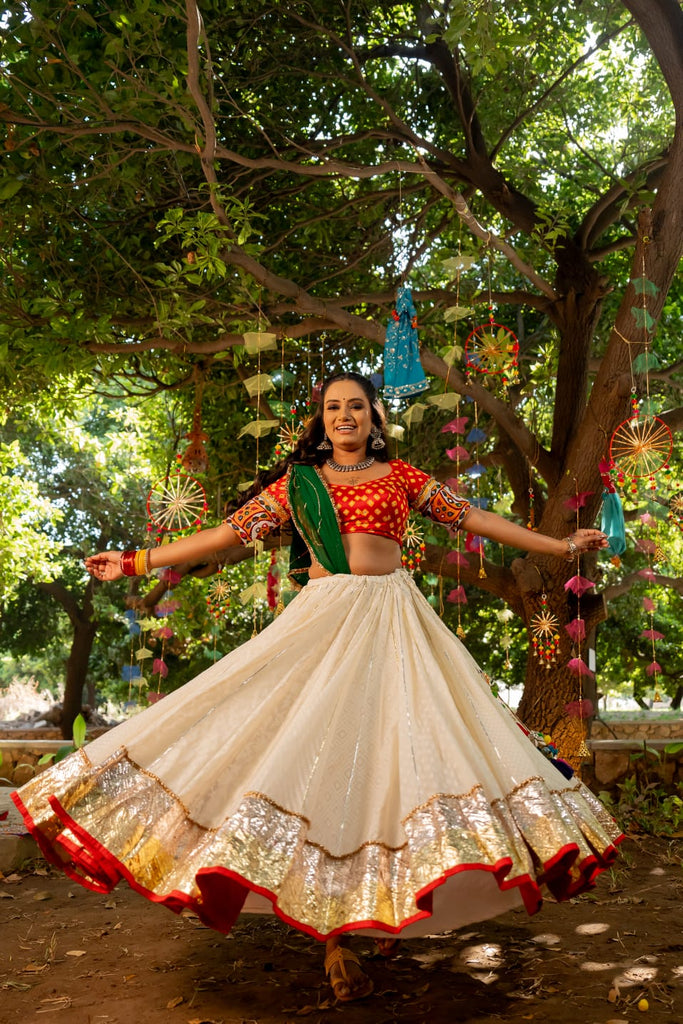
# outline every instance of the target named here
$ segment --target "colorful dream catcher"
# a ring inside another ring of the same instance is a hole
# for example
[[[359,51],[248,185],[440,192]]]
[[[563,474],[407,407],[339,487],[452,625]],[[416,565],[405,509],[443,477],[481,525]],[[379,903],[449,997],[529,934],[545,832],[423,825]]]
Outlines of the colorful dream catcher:
[[[230,598],[231,590],[229,582],[219,573],[216,578],[208,585],[206,595],[206,604],[208,613],[214,620],[218,620],[226,615],[230,605]]]
[[[517,337],[510,329],[494,321],[492,311],[488,323],[475,327],[465,339],[465,361],[468,370],[488,375],[498,376],[505,387],[517,380],[519,344]]]
[[[636,400],[633,401],[634,415],[621,423],[612,434],[609,449],[611,464],[617,471],[617,482],[622,487],[626,486],[627,479],[631,479],[631,492],[637,493],[637,480],[644,477],[648,478],[650,490],[655,490],[655,474],[662,469],[667,469],[673,446],[672,432],[663,420],[653,415],[639,415]]]

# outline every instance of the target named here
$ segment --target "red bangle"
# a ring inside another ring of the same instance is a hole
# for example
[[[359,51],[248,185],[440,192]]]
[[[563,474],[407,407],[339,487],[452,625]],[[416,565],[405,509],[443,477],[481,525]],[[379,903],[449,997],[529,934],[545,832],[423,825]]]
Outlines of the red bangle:
[[[123,575],[132,577],[137,575],[135,565],[136,550],[125,551],[121,554],[120,561],[120,569]]]

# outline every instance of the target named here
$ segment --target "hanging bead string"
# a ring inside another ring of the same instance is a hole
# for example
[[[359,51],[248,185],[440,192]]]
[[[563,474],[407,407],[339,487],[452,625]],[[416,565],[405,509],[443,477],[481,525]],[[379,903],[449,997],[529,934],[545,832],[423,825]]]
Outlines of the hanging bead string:
[[[661,668],[656,658],[655,641],[665,638],[663,634],[655,629],[655,614],[657,606],[654,600],[649,596],[645,596],[642,602],[643,606],[649,617],[649,628],[643,631],[641,635],[644,639],[649,639],[651,646],[651,661],[646,670],[646,675],[653,677],[653,703],[661,703],[661,696],[659,690],[659,675]],[[652,562],[657,560],[658,545],[655,541],[641,537],[639,548],[645,553],[647,560],[647,567],[641,574],[651,583],[655,581],[655,573]],[[644,525],[648,525],[652,518],[647,512],[641,519]],[[655,530],[657,525],[655,519]]]
[[[157,661],[157,694],[159,694],[161,690],[161,682],[165,667],[166,669],[165,656],[166,638],[165,635],[162,639],[162,647],[160,657]]]
[[[130,649],[129,672],[128,702],[131,700],[134,668],[134,634],[131,630],[130,639]]]
[[[534,531],[538,529],[536,525],[535,516],[535,495],[533,471],[538,460],[539,452],[540,448],[537,435],[536,409],[534,404],[531,415],[530,428],[535,440],[533,460],[527,457],[528,477],[528,510],[527,529]]]
[[[579,671],[578,675],[579,687],[579,718],[581,734],[581,740],[576,755],[581,758],[590,756],[590,751],[586,742],[587,734],[586,721],[583,708],[584,700],[583,672]],[[574,477],[576,504],[575,530],[580,529],[580,510],[578,482]],[[582,636],[583,630],[579,629],[576,634],[577,656],[580,668],[584,660],[582,650]],[[576,590],[577,604],[577,613],[576,617],[579,622],[583,622],[580,609],[581,599],[581,591],[580,587]],[[576,551],[576,576],[580,578],[581,562],[581,553]]]
[[[260,434],[259,423],[260,419],[261,381],[261,346],[259,345],[257,351],[257,379],[256,402],[256,446],[254,479],[258,478],[260,457]],[[253,571],[253,584],[254,588],[252,622],[252,638],[258,635],[257,618],[258,613],[256,595],[256,588],[258,573],[257,567],[260,544],[256,541],[254,544],[252,565]],[[259,293],[258,308],[258,329],[260,334],[262,321],[261,299]]]
[[[479,422],[479,412],[477,403],[475,401],[474,406],[474,420],[477,440],[475,442],[475,462],[479,465],[479,442],[478,438]],[[478,546],[479,560],[478,578],[483,579],[487,578],[487,574],[484,565],[484,561],[483,540],[481,538]],[[481,508],[481,498],[480,477],[478,474],[475,479],[475,486],[477,501],[477,507]]]
[[[512,666],[509,653],[512,642],[512,638],[507,624],[513,616],[509,609],[506,607],[496,614],[498,618],[503,625],[503,634],[501,638],[501,645],[505,652],[504,669],[509,670]],[[499,494],[502,496],[503,487],[502,476],[502,468],[499,464],[497,471],[498,487]],[[505,545],[501,542],[499,545],[501,564],[501,568],[505,569]]]

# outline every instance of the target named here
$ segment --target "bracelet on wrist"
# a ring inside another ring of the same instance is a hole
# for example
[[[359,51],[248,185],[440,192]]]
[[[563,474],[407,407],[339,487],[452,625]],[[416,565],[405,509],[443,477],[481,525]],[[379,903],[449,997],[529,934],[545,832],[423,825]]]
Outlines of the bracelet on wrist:
[[[133,550],[122,552],[119,564],[120,570],[123,575],[131,577],[138,575],[136,568],[136,558],[137,552]]]
[[[579,552],[578,547],[570,535],[564,539],[567,546],[567,551],[566,560],[571,561]]]

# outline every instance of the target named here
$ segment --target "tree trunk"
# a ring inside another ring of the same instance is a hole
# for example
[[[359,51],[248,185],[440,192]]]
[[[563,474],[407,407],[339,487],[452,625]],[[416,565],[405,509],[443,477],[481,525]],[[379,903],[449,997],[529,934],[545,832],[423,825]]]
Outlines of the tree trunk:
[[[81,617],[75,626],[70,652],[66,665],[66,675],[63,702],[63,710],[60,726],[63,737],[69,741],[73,736],[73,722],[82,709],[84,688],[86,680],[90,655],[95,636],[97,632],[98,623]]]
[[[39,588],[51,595],[62,607],[68,616],[74,631],[69,655],[66,665],[66,674],[63,704],[63,710],[60,728],[65,739],[72,739],[74,720],[81,710],[84,686],[86,682],[89,659],[93,643],[99,624],[95,618],[92,598],[94,585],[93,579],[89,578],[84,590],[80,605],[72,592],[59,580],[47,583],[38,583]]]

